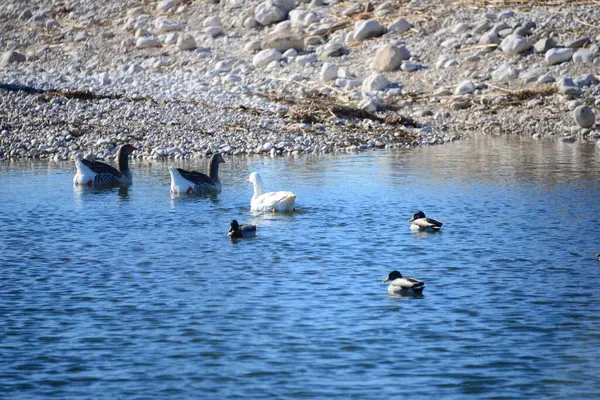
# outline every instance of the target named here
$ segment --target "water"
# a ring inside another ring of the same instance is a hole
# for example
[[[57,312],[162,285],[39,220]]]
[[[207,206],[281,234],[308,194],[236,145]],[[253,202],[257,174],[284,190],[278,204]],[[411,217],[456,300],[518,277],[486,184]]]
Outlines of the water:
[[[157,398],[280,398],[376,399],[406,396],[456,398],[598,398],[600,394],[600,264],[594,256],[600,251],[600,148],[590,145],[483,139],[444,146],[403,151],[320,157],[227,159],[221,170],[224,192],[214,197],[170,197],[167,163],[134,163],[134,185],[127,191],[72,188],[72,164],[0,164],[0,393],[7,398],[32,399],[47,398],[142,399]],[[260,171],[267,190],[293,190],[298,195],[296,215],[262,215],[248,211],[252,187],[245,182],[249,171]],[[391,297],[381,282],[394,269],[427,282],[423,297]],[[411,234],[407,220],[417,209],[445,223],[441,234]],[[231,219],[258,225],[257,238],[233,243],[224,237]],[[181,166],[204,170],[206,161]]]

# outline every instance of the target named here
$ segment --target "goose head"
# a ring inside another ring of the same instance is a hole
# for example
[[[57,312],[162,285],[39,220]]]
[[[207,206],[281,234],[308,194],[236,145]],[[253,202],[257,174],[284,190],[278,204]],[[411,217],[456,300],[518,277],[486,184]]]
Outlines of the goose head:
[[[411,222],[418,219],[425,218],[425,214],[421,211],[419,211],[413,215],[408,221]]]
[[[396,270],[393,271],[388,274],[388,277],[384,280],[381,282],[384,283],[388,281],[392,281],[396,279],[402,278],[402,276],[400,272]]]

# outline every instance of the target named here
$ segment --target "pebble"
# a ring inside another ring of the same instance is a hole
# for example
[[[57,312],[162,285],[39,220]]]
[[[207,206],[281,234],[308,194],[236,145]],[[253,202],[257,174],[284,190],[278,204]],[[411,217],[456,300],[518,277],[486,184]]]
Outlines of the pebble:
[[[564,77],[557,82],[557,86],[559,90],[559,92],[566,95],[575,96],[579,95],[581,92],[580,88],[578,87],[570,77]]]
[[[304,48],[304,41],[291,31],[284,30],[265,35],[261,43],[262,49],[273,49],[278,51],[283,52],[289,49],[294,49],[301,52]]]
[[[141,37],[137,39],[135,46],[138,48],[148,48],[159,47],[160,43],[156,38],[152,37]]]
[[[519,74],[519,70],[515,69],[511,67],[505,63],[492,72],[491,77],[492,75],[492,80],[499,82],[518,78]]]
[[[320,75],[319,76],[321,81],[323,82],[327,82],[333,80],[335,80],[338,76],[338,66],[334,64],[326,63],[324,63],[320,71]]]
[[[570,61],[573,55],[573,51],[568,48],[554,48],[547,51],[545,55],[545,61],[547,65],[554,65],[562,63],[568,61]]]
[[[254,67],[259,68],[265,67],[270,63],[274,61],[279,61],[282,57],[281,52],[271,49],[266,49],[261,51],[253,57],[252,63]]]
[[[321,46],[317,49],[317,53],[318,57],[324,59],[334,57],[339,57],[344,55],[348,53],[348,49],[343,43],[335,42],[330,42],[325,45]]]
[[[378,72],[397,70],[401,65],[402,61],[410,59],[410,52],[403,46],[386,45],[377,49],[374,57],[371,63],[371,70]]]
[[[537,41],[534,45],[534,51],[537,53],[542,53],[544,54],[549,50],[556,47],[557,45],[555,41],[551,38],[545,38]]]
[[[591,107],[584,105],[576,107],[573,113],[573,117],[575,121],[580,127],[589,129],[595,125],[595,116],[593,111]]]
[[[407,31],[411,29],[412,28],[412,24],[405,19],[403,18],[398,18],[390,24],[388,28],[388,32],[393,32],[402,33]]]
[[[380,36],[384,34],[386,30],[377,20],[373,19],[366,20],[357,22],[355,28],[354,33],[352,37],[354,41],[361,41],[372,37],[376,37]]]
[[[364,80],[362,87],[362,92],[366,94],[373,94],[377,92],[386,89],[392,83],[387,79],[380,73],[374,73]]]
[[[184,51],[196,49],[197,48],[197,44],[195,39],[192,35],[188,34],[180,35],[177,41],[177,47],[180,51]]]
[[[573,49],[578,49],[585,46],[591,42],[590,38],[586,36],[582,37],[580,37],[573,40],[569,41],[565,44],[565,47]]]
[[[260,25],[267,26],[284,20],[287,16],[286,10],[274,5],[269,1],[267,1],[258,5],[255,10],[254,18]]]
[[[413,72],[419,69],[420,68],[419,64],[414,63],[410,62],[403,62],[400,68],[401,68],[402,71],[409,72]]]
[[[572,59],[574,63],[582,63],[591,62],[595,57],[597,53],[597,49],[579,49],[573,54]]]
[[[510,35],[501,41],[500,47],[505,54],[510,55],[516,55],[528,50],[532,48],[532,44],[525,38],[520,36],[514,35]]]
[[[471,81],[466,80],[460,83],[456,88],[454,93],[457,95],[461,95],[473,93],[476,89],[476,88],[475,84]]]

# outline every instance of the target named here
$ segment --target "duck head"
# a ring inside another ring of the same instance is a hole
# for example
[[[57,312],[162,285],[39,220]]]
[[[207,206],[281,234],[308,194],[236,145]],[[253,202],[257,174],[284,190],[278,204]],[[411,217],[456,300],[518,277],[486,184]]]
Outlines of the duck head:
[[[418,219],[423,218],[425,218],[425,214],[421,211],[419,211],[413,215],[408,221],[411,222]]]
[[[388,277],[384,280],[381,282],[384,283],[388,281],[392,281],[399,278],[402,278],[402,276],[400,272],[396,270],[393,271],[388,274]]]
[[[232,220],[232,223],[231,221],[229,232],[235,232],[239,230],[239,224],[237,220]]]

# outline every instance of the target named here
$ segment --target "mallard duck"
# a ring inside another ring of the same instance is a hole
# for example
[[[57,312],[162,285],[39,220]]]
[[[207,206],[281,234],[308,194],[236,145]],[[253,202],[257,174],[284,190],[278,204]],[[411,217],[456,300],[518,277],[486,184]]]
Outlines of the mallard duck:
[[[129,168],[128,161],[128,156],[137,148],[130,144],[123,144],[118,150],[116,155],[117,163],[117,168],[103,162],[89,160],[78,157],[75,161],[77,171],[73,179],[73,183],[77,185],[83,185],[99,187],[112,186],[128,185],[132,183],[132,174]]]
[[[391,294],[421,294],[425,286],[423,282],[419,280],[412,278],[407,277],[403,277],[399,271],[395,270],[390,272],[388,276],[382,283],[386,282],[391,281],[388,287],[388,292]]]
[[[190,171],[179,168],[171,167],[169,169],[171,177],[171,193],[185,193],[189,194],[196,193],[212,193],[221,191],[221,183],[218,176],[218,172],[219,164],[225,162],[220,153],[216,153],[211,156],[208,169],[208,175],[195,171]]]
[[[296,196],[295,194],[289,191],[285,191],[262,193],[263,189],[261,178],[257,172],[253,172],[249,175],[248,182],[253,183],[254,189],[254,193],[251,202],[251,210],[256,211],[263,211],[284,212],[295,211],[294,207]]]
[[[410,229],[414,231],[426,231],[435,232],[440,231],[441,227],[444,224],[436,220],[430,218],[426,218],[425,214],[421,211],[416,212],[413,216],[407,221],[412,222]]]
[[[248,238],[256,236],[256,226],[248,224],[240,225],[237,220],[232,220],[229,231],[227,236],[233,238]]]
[[[599,262],[600,262],[600,253],[599,253],[595,256],[597,257]]]

